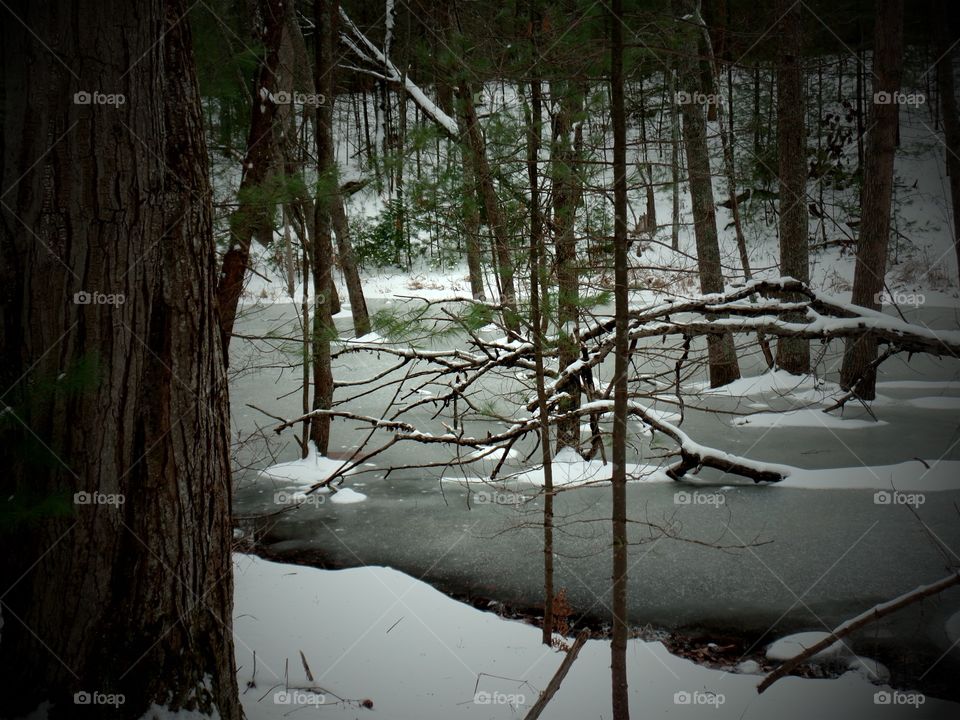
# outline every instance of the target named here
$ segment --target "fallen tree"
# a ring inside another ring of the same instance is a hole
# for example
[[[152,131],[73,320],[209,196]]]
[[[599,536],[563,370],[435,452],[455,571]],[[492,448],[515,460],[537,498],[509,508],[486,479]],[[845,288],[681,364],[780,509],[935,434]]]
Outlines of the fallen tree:
[[[466,298],[422,301],[404,327],[418,326],[417,336],[460,331],[455,349],[425,349],[406,342],[402,348],[387,344],[348,342],[333,353],[334,360],[359,352],[395,357],[395,363],[365,379],[340,382],[337,387],[354,391],[327,408],[285,421],[275,428],[277,433],[318,414],[361,422],[371,429],[392,433],[386,442],[372,448],[361,446],[352,460],[314,489],[340,481],[347,472],[362,471],[362,464],[400,442],[449,445],[458,449],[456,457],[442,465],[469,464],[495,452],[502,456],[489,477],[494,480],[514,445],[528,435],[538,443],[541,429],[580,416],[596,417],[613,412],[612,386],[598,390],[594,399],[571,411],[559,410],[568,384],[576,378],[592,380],[614,349],[614,320],[598,317],[579,334],[580,358],[561,368],[556,338],[547,337],[543,351],[544,398],[538,402],[534,388],[537,366],[534,342],[523,339],[483,339],[477,331],[477,323],[489,324],[499,306]],[[666,402],[682,407],[681,374],[690,356],[691,340],[721,333],[797,337],[822,341],[869,336],[887,347],[883,360],[899,353],[960,354],[960,331],[940,332],[840,301],[787,277],[775,280],[755,280],[719,293],[667,300],[631,309],[628,318],[631,360],[633,365],[628,413],[652,433],[667,437],[674,447],[665,473],[676,481],[705,467],[761,482],[777,482],[792,474],[791,466],[754,460],[698,443],[675,424],[653,405]],[[380,417],[358,414],[341,408],[357,399],[392,385],[396,391]],[[489,408],[489,384],[514,383],[515,392],[498,391],[498,400],[510,400],[511,413],[496,413]],[[501,432],[470,435],[466,425],[479,418],[509,423]],[[635,370],[655,360],[665,369],[647,376]],[[431,411],[429,423],[439,423],[439,428],[429,427],[422,420],[425,408]],[[463,458],[459,449],[475,451]]]

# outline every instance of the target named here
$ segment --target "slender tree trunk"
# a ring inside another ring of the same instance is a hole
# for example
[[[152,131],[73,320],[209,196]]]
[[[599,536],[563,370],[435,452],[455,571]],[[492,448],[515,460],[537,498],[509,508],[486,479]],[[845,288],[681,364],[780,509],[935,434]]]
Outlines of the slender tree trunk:
[[[671,123],[671,168],[672,192],[671,245],[673,250],[679,250],[680,204],[680,117],[677,109],[676,94],[676,73],[672,67],[667,67],[666,72],[668,79],[668,88]]]
[[[274,165],[276,148],[274,136],[274,123],[278,108],[271,96],[279,90],[279,61],[289,0],[261,0],[259,5],[264,27],[262,39],[266,52],[254,89],[249,132],[237,207],[230,219],[230,245],[223,259],[217,292],[224,348],[228,348],[235,320],[249,260],[251,243],[255,236],[268,245],[272,239],[274,204],[267,201],[259,188],[269,177]]]
[[[349,225],[345,210],[343,194],[340,190],[334,140],[331,138],[327,144],[331,156],[325,160],[326,176],[330,181],[327,188],[330,193],[326,196],[336,241],[340,267],[343,273],[351,308],[355,334],[361,336],[370,332],[370,322],[355,255],[350,237]],[[298,78],[308,93],[317,93],[314,80],[310,73],[310,65],[306,47],[294,9],[290,7],[286,30],[291,39],[292,63],[298,72]],[[331,77],[327,86],[331,94],[324,94],[324,102],[330,105],[331,118],[334,110],[336,83]],[[339,311],[339,299],[331,277],[331,315]]]
[[[464,185],[462,207],[466,240],[466,251],[472,298],[485,301],[486,297],[484,286],[482,263],[482,252],[480,232],[480,218],[478,204],[478,191],[468,149],[461,147],[459,151],[462,161],[463,181]]]
[[[501,297],[501,301],[504,307],[503,315],[506,328],[515,332],[519,330],[519,319],[517,312],[512,251],[493,182],[493,178],[486,155],[484,138],[476,116],[471,88],[464,80],[458,84],[457,93],[465,126],[462,130],[470,147],[475,177],[480,189],[487,221],[493,236]]]
[[[780,19],[779,44],[779,60],[777,74],[777,124],[779,168],[780,223],[779,232],[781,276],[788,276],[805,283],[809,283],[809,253],[806,184],[807,173],[805,125],[804,121],[803,72],[801,61],[801,22],[802,6],[798,4],[791,5],[790,0],[778,0],[776,14]],[[804,375],[810,371],[810,354],[809,341],[802,338],[782,337],[777,344],[777,366],[791,373]],[[802,314],[793,319],[803,320]]]
[[[314,289],[313,334],[312,338],[314,391],[312,409],[329,409],[332,403],[333,389],[330,342],[337,333],[331,317],[332,255],[331,216],[328,197],[320,195],[314,204],[312,251],[311,257]],[[332,92],[334,66],[333,49],[335,45],[339,12],[337,0],[314,0],[314,22],[317,30],[315,76],[317,92],[326,95]],[[329,169],[334,157],[332,129],[332,107],[328,102],[317,106],[317,123],[316,140],[318,172],[321,176]],[[325,455],[329,450],[330,418],[325,416],[313,417],[310,425],[311,439],[320,453]]]
[[[626,126],[624,98],[622,18],[623,0],[613,0],[611,24],[611,109],[613,129],[614,223],[615,326],[615,352],[612,469],[612,616],[611,665],[612,714],[613,720],[629,720],[629,704],[626,655],[628,636],[627,613],[627,582],[628,544],[626,506],[626,457],[629,355],[628,342],[627,195],[626,166]]]
[[[951,44],[955,40],[949,36],[949,17],[946,0],[941,0],[938,4],[939,12],[937,55],[940,58],[937,65],[937,84],[940,105],[942,109],[945,143],[946,168],[949,180],[953,222],[953,239],[957,261],[958,276],[960,276],[960,122],[956,100],[953,65],[954,50]]]
[[[51,701],[50,719],[138,718],[153,704],[236,720],[240,718],[232,634],[231,498],[227,386],[215,292],[216,260],[203,125],[185,2],[96,0],[63,4],[14,1],[0,9],[2,91],[0,256],[0,384],[3,388],[0,451],[2,629],[0,687],[4,717],[30,713],[41,701]],[[75,692],[120,693],[126,697],[121,707],[73,704]],[[76,104],[75,92],[122,93],[123,104]]]
[[[540,257],[543,250],[543,223],[540,210],[538,163],[541,137],[542,95],[540,78],[536,77],[530,82],[531,100],[529,108],[525,113],[527,122],[527,169],[530,188],[530,243],[529,247],[530,275],[531,332],[533,340],[536,369],[536,386],[539,412],[542,423],[540,431],[541,458],[544,470],[544,506],[543,519],[544,541],[543,545],[544,561],[544,614],[542,632],[542,640],[545,645],[552,646],[554,583],[553,515],[553,484],[548,405],[544,377],[542,317],[540,286],[543,279],[540,275],[541,262]],[[530,20],[536,28],[540,19],[535,12]]]
[[[888,251],[898,108],[895,102],[883,104],[874,102],[864,162],[864,180],[861,229],[858,241],[852,299],[853,304],[872,309],[881,309],[879,299],[884,287]],[[873,73],[876,79],[873,92],[895,94],[900,90],[903,46],[903,0],[878,0],[878,11],[875,21]],[[841,371],[841,387],[851,389],[862,378],[856,388],[858,396],[868,401],[875,398],[876,368],[870,364],[877,356],[877,340],[871,336],[847,341]]]
[[[329,198],[331,219],[336,239],[340,265],[347,288],[355,334],[361,336],[368,334],[371,329],[368,311],[364,295],[355,253],[350,238],[350,232],[342,195],[338,190],[333,197]]]
[[[580,274],[577,262],[575,227],[576,210],[582,192],[574,134],[573,121],[582,111],[583,96],[580,88],[571,82],[555,81],[550,84],[552,93],[558,97],[558,109],[554,116],[551,153],[551,170],[553,209],[553,225],[555,236],[555,261],[558,285],[557,300],[559,334],[558,345],[560,369],[564,368],[579,359],[578,325],[580,308],[579,297]],[[567,447],[578,449],[580,442],[580,418],[574,415],[557,423],[557,450]],[[574,412],[580,405],[582,388],[579,376],[573,375],[565,388],[568,397],[559,403],[560,413]]]
[[[720,258],[704,108],[691,100],[702,93],[699,67],[694,59],[698,55],[696,31],[680,18],[692,14],[694,8],[690,0],[674,0],[680,37],[685,38],[684,52],[679,61],[681,66],[680,84],[690,102],[682,102],[681,106],[698,260],[701,291],[705,293],[723,292],[724,284]],[[728,333],[708,337],[710,387],[722,386],[740,377],[738,362],[732,336]]]

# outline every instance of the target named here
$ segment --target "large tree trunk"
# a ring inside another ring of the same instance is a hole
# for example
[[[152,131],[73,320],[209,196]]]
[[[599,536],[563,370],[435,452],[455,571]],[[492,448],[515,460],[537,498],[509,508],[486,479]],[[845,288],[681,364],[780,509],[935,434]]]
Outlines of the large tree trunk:
[[[328,409],[332,406],[333,386],[330,343],[337,333],[331,315],[331,300],[330,293],[332,270],[331,206],[329,195],[321,188],[320,195],[314,204],[313,230],[311,259],[314,291],[313,332],[312,338],[314,391],[312,409]],[[338,0],[314,0],[314,20],[317,34],[316,47],[315,82],[318,93],[328,96],[332,89],[332,78],[335,63],[333,55],[339,14]],[[334,156],[332,129],[332,108],[328,102],[317,106],[317,127],[315,135],[317,152],[318,173],[322,175],[329,168]],[[329,448],[330,416],[321,415],[312,418],[310,427],[311,439],[320,454],[326,454]]]
[[[950,35],[950,19],[946,0],[940,0],[937,40],[937,55],[939,59],[937,66],[937,83],[944,128],[946,165],[949,181],[953,223],[953,240],[956,254],[958,275],[960,277],[960,122],[956,100],[953,64],[954,53],[953,46],[954,40]]]
[[[250,126],[241,182],[238,194],[238,206],[230,219],[230,244],[223,258],[217,291],[224,349],[228,348],[241,296],[250,254],[251,243],[255,235],[265,243],[272,241],[274,206],[259,189],[268,179],[274,167],[277,144],[274,137],[274,125],[278,107],[271,98],[279,89],[280,75],[278,71],[289,0],[261,0],[259,6],[264,29],[262,40],[267,53],[261,65],[253,95]]]
[[[806,142],[804,124],[803,69],[801,63],[801,20],[802,6],[798,4],[790,5],[788,0],[778,0],[776,13],[780,20],[779,62],[777,72],[777,122],[779,169],[780,221],[780,273],[808,284],[809,276],[808,223],[806,193]],[[784,337],[777,342],[777,365],[790,373],[807,374],[810,369],[810,355],[809,340]],[[804,319],[801,313],[795,320]]]
[[[54,703],[50,718],[140,718],[152,703],[237,720],[240,716],[232,636],[232,594],[227,386],[215,299],[216,266],[206,152],[185,1],[86,1],[69,4],[14,2],[0,10],[3,103],[2,162],[3,211],[0,217],[0,384],[4,388],[0,447],[3,551],[0,555],[3,627],[0,649],[0,690],[4,715],[19,716],[46,700]],[[77,692],[125,695],[121,707],[73,704]],[[76,104],[74,92],[123,93],[123,104]]]
[[[580,272],[577,263],[575,228],[576,209],[580,202],[582,191],[578,163],[577,143],[571,135],[581,133],[581,129],[573,130],[574,118],[582,112],[583,94],[574,82],[554,81],[550,85],[558,106],[553,119],[551,154],[551,165],[553,224],[556,251],[555,260],[558,285],[557,305],[559,368],[565,368],[579,359],[578,329]],[[574,415],[557,423],[557,450],[567,447],[578,448],[580,441],[580,418]],[[573,375],[565,387],[568,396],[557,407],[560,413],[572,413],[579,408],[582,388],[579,375]]]
[[[626,163],[626,124],[624,102],[622,15],[622,0],[613,0],[611,23],[612,38],[611,57],[611,108],[613,132],[614,221],[615,325],[615,352],[612,469],[612,616],[611,665],[612,715],[614,720],[630,720],[626,654],[628,637],[627,604],[628,542],[626,503],[626,459],[629,357],[628,338],[627,198]]]
[[[852,302],[862,307],[878,310],[886,272],[894,165],[899,106],[895,102],[881,103],[874,102],[864,161],[864,180],[861,229],[857,250]],[[902,68],[903,37],[903,0],[878,0],[878,10],[875,20],[875,33],[873,63],[874,93],[887,93],[892,96],[899,91]],[[843,389],[855,389],[858,396],[867,401],[875,398],[876,369],[871,364],[877,355],[877,341],[872,336],[846,342],[840,380]]]
[[[698,52],[697,31],[685,21],[679,18],[692,14],[694,7],[689,0],[674,0],[678,23],[678,32],[683,41],[683,54],[679,59],[679,87],[685,92],[687,101],[681,103],[681,107],[697,252],[701,292],[706,293],[723,292],[724,286],[720,257],[704,109],[695,99],[702,94],[700,69],[695,60]],[[709,374],[711,387],[722,386],[740,377],[738,362],[732,335],[725,333],[708,337]]]

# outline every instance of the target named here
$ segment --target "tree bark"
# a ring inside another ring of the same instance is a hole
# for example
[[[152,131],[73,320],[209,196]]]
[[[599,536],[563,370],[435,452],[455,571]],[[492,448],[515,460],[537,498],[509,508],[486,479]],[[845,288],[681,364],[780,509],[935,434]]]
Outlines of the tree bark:
[[[223,258],[217,291],[223,346],[228,350],[249,260],[251,243],[255,235],[267,243],[272,240],[274,204],[267,201],[258,190],[269,177],[275,161],[276,147],[273,128],[278,109],[271,96],[279,90],[279,63],[289,0],[261,0],[259,6],[264,29],[262,39],[266,51],[254,89],[251,110],[251,120],[241,182],[238,194],[238,206],[230,219],[230,245]],[[224,361],[228,362],[228,353],[224,352]]]
[[[868,134],[864,163],[864,179],[861,230],[858,242],[852,297],[852,303],[878,311],[886,273],[896,139],[899,107],[895,102],[879,103],[874,101],[872,107],[871,128]],[[875,101],[879,93],[897,94],[900,87],[903,47],[903,0],[878,0],[878,10],[875,20],[873,66]],[[870,365],[877,355],[877,343],[874,337],[864,337],[847,342],[841,370],[840,382],[843,389],[849,389],[862,377],[857,389],[860,399],[869,400],[875,399],[876,368]]]
[[[615,307],[615,351],[612,469],[612,619],[611,666],[612,716],[614,720],[629,720],[629,705],[626,654],[628,637],[627,602],[628,543],[626,505],[626,459],[629,359],[628,336],[627,196],[626,163],[626,123],[624,102],[623,53],[623,0],[613,0],[611,16],[611,108],[613,132]]]
[[[241,718],[232,637],[232,584],[227,386],[216,301],[216,265],[206,147],[185,2],[97,0],[62,4],[16,1],[0,10],[0,52],[2,56],[2,213],[0,217],[0,384],[3,388],[0,450],[3,547],[18,550],[0,553],[3,635],[0,645],[0,690],[4,714],[25,715],[43,701],[53,702],[50,718],[137,718],[153,704],[236,720]],[[75,692],[121,693],[126,698],[120,707],[73,704]],[[123,94],[123,104],[76,104],[74,92]]]
[[[780,274],[809,283],[809,253],[806,190],[807,173],[803,86],[803,69],[801,63],[801,21],[802,5],[796,4],[791,6],[787,0],[778,0],[776,13],[780,20],[779,62],[777,72],[777,117],[780,212]],[[777,344],[777,366],[791,373],[806,374],[810,369],[810,354],[809,341],[801,338],[780,338]]]
[[[953,69],[954,50],[952,45],[954,41],[949,34],[949,15],[946,0],[940,0],[938,6],[940,17],[937,36],[937,54],[939,59],[937,66],[937,87],[943,119],[946,165],[949,181],[953,223],[953,239],[957,262],[958,277],[960,277],[960,120],[957,107]]]
[[[704,110],[694,99],[702,94],[699,65],[695,62],[698,51],[696,31],[680,18],[692,14],[694,7],[689,0],[674,0],[679,35],[683,40],[683,54],[679,59],[680,70],[679,84],[689,101],[680,103],[688,169],[701,289],[703,293],[723,292],[724,284],[721,265]],[[732,335],[726,333],[707,337],[710,387],[719,387],[739,378],[740,372]]]
[[[332,253],[330,192],[321,187],[314,205],[311,263],[314,289],[313,329],[312,342],[314,391],[312,409],[331,409],[333,394],[330,341],[337,335],[331,316]],[[316,45],[315,84],[318,93],[326,95],[332,91],[332,75],[334,71],[333,49],[335,45],[339,13],[338,0],[314,0],[314,19],[317,35]],[[316,106],[317,128],[315,135],[318,169],[321,176],[329,170],[334,154],[332,130],[332,107],[328,102]],[[325,455],[329,450],[330,418],[325,415],[318,415],[311,420],[310,429],[311,439],[320,454]]]
[[[576,209],[580,202],[582,187],[579,175],[577,145],[573,135],[582,131],[574,128],[574,118],[582,112],[583,96],[581,89],[573,82],[553,81],[550,85],[551,90],[558,98],[558,108],[553,120],[551,155],[551,167],[553,222],[555,241],[555,262],[558,286],[557,296],[559,365],[561,370],[579,359],[578,327],[580,310],[579,297],[580,273],[577,263],[575,228]],[[573,415],[557,422],[557,451],[565,447],[578,449],[580,442],[580,419]],[[565,387],[568,397],[562,401],[559,410],[563,413],[574,411],[580,406],[582,388],[579,376],[573,376]]]
[[[461,80],[457,87],[457,96],[465,126],[461,130],[465,135],[471,151],[475,179],[479,186],[488,225],[493,235],[499,279],[504,322],[507,329],[515,332],[519,330],[519,317],[517,313],[513,258],[509,240],[494,186],[493,179],[486,153],[483,135],[477,119],[473,101],[472,89],[469,84]]]

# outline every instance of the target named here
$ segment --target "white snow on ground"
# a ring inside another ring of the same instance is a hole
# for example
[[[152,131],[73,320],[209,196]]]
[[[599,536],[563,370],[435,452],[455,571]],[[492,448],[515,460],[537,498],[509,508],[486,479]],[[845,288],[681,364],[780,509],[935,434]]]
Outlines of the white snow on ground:
[[[353,504],[362,502],[367,499],[366,495],[358,492],[350,488],[342,488],[330,496],[330,502],[334,504]]]
[[[726,395],[737,397],[758,395],[766,393],[787,394],[798,391],[833,385],[811,375],[800,376],[778,369],[769,371],[761,375],[752,377],[745,377],[723,386],[716,388],[710,388],[708,381],[693,383],[689,386],[690,390],[701,392],[705,394]]]
[[[235,555],[235,632],[239,683],[248,720],[275,720],[320,712],[325,720],[351,720],[368,716],[358,703],[368,698],[374,706],[369,716],[406,720],[522,718],[559,666],[562,656],[540,644],[540,630],[524,623],[506,620],[453,600],[424,583],[389,568],[371,567],[332,571],[278,564],[247,555]],[[669,654],[661,643],[630,640],[627,656],[631,708],[644,717],[733,719],[890,718],[946,717],[960,710],[959,705],[923,697],[923,704],[877,704],[876,695],[893,691],[870,683],[854,670],[833,681],[785,677],[759,697],[755,689],[762,676],[742,672],[753,668],[745,663],[737,674],[706,668]],[[546,720],[610,717],[610,648],[606,640],[589,640],[542,717]],[[307,680],[300,657],[302,651],[315,680]],[[256,656],[256,674],[253,678],[253,652]],[[285,672],[289,678],[289,691],[284,684]]]
[[[851,430],[855,429],[872,428],[888,424],[882,420],[850,418],[834,413],[825,413],[819,408],[807,408],[793,411],[758,413],[735,418],[730,422],[736,426],[747,426],[760,428],[779,427],[804,427]]]
[[[925,492],[960,489],[960,461],[944,460],[929,460],[929,468],[919,461],[911,461],[885,466],[859,466],[842,468],[810,470],[797,469],[781,482],[777,483],[777,487],[813,489],[865,489],[908,492]],[[878,504],[885,504],[881,498]]]
[[[825,632],[803,632],[787,636],[772,643],[766,650],[767,659],[777,661],[783,661],[791,659],[812,646],[826,638],[830,634]],[[842,642],[838,641],[814,655],[813,659],[823,659],[850,653]]]
[[[936,390],[960,390],[960,381],[935,381],[913,380],[899,380],[897,381],[887,381],[877,382],[877,389],[919,389],[931,391]]]
[[[319,454],[311,442],[308,449],[308,456],[302,459],[276,464],[261,471],[261,476],[270,479],[288,482],[292,484],[309,486],[325,480],[344,465],[344,461],[329,458]]]

